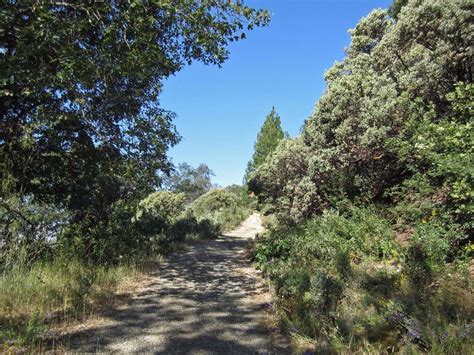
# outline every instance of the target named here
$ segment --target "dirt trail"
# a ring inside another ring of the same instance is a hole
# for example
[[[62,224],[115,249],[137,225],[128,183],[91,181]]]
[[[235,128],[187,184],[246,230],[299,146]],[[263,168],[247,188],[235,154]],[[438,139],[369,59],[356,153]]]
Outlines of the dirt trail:
[[[115,309],[106,316],[106,321],[94,327],[81,330],[71,335],[73,352],[144,352],[164,354],[269,354],[290,352],[285,346],[276,347],[271,341],[272,337],[262,322],[265,316],[265,304],[270,300],[264,283],[255,270],[250,267],[245,255],[245,242],[262,229],[259,215],[253,214],[238,229],[215,240],[200,242],[191,245],[187,251],[171,255],[154,273],[146,287],[137,292],[127,305]]]

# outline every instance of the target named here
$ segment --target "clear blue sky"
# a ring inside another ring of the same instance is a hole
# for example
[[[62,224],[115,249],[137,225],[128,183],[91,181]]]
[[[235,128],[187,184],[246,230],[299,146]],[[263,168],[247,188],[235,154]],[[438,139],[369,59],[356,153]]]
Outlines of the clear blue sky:
[[[170,150],[169,154],[174,163],[187,162],[194,166],[204,162],[215,172],[214,183],[224,186],[234,183],[240,184],[248,161],[251,157],[256,136],[266,116],[274,105],[281,117],[283,129],[293,136],[297,135],[303,122],[311,113],[316,102],[326,88],[323,78],[324,71],[336,61],[342,59],[350,40],[347,31],[374,8],[388,8],[391,0],[247,0],[247,5],[266,8],[272,13],[272,19],[268,27],[257,29],[248,33],[246,40],[232,44],[230,59],[220,68],[193,63],[166,81],[161,99],[161,106],[178,114],[175,124],[183,139],[178,145]]]

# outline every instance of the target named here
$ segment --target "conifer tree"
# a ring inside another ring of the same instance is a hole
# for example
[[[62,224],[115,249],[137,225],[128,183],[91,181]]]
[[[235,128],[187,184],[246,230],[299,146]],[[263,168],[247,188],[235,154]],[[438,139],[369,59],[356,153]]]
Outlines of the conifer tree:
[[[257,136],[257,139],[254,146],[254,153],[251,160],[248,163],[244,180],[247,181],[251,173],[264,163],[266,158],[275,150],[280,140],[284,138],[285,134],[281,127],[281,119],[273,106],[271,111],[267,116],[260,131]]]

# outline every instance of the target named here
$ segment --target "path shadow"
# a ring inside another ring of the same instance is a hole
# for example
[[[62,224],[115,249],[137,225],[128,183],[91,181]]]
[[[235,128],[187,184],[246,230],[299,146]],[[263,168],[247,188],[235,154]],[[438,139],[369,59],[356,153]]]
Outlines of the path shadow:
[[[153,282],[126,300],[125,305],[105,312],[106,323],[73,332],[59,340],[69,343],[73,351],[81,352],[143,352],[161,354],[254,354],[289,353],[287,348],[275,348],[271,341],[271,334],[262,324],[264,297],[259,297],[265,290],[264,283],[254,274],[245,273],[249,266],[244,254],[246,240],[233,236],[223,236],[217,239],[193,244],[188,251],[171,255],[166,262],[158,266],[153,275]]]

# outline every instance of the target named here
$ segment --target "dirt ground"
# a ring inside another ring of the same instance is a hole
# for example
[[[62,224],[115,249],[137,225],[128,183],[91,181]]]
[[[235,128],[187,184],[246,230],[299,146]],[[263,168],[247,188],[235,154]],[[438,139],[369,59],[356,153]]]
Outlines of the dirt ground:
[[[265,324],[270,297],[265,283],[256,270],[251,267],[245,253],[245,243],[262,229],[260,217],[254,213],[239,228],[214,240],[197,242],[190,245],[187,251],[171,254],[151,275],[144,286],[135,292],[126,303],[114,308],[93,323],[83,325],[71,331],[68,335],[72,351],[77,352],[118,352],[122,353],[139,352],[166,354],[279,354],[291,352],[284,341],[274,341],[277,337]]]

